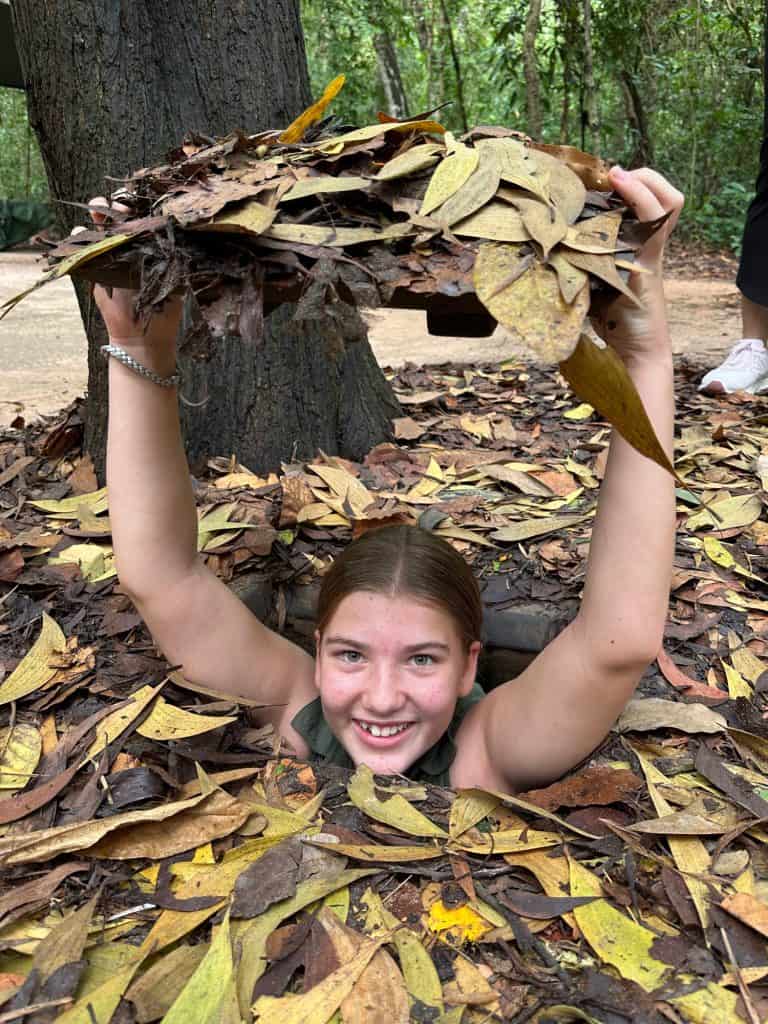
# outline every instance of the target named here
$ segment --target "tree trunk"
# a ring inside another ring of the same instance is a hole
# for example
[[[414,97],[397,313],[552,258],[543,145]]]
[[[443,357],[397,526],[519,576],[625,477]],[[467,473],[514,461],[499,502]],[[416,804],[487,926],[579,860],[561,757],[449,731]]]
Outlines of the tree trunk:
[[[594,64],[592,38],[592,5],[591,0],[583,1],[584,62],[584,96],[582,112],[582,147],[597,155],[600,151],[600,134],[597,110],[597,100],[594,73]]]
[[[389,113],[397,118],[405,118],[408,111],[408,104],[396,50],[389,33],[385,29],[378,32],[374,38],[374,43],[380,80],[382,84]]]
[[[469,126],[464,94],[462,70],[460,60],[456,46],[450,17],[445,0],[440,0],[443,21],[448,37],[455,78],[457,96],[462,127],[465,133],[469,131]]]
[[[543,119],[540,90],[540,79],[536,51],[536,41],[540,24],[542,0],[530,0],[523,38],[523,59],[526,90],[527,131],[535,139],[541,139],[543,128]]]
[[[31,123],[38,136],[53,200],[82,202],[103,191],[105,174],[117,182],[134,169],[159,163],[190,129],[217,136],[239,127],[249,132],[288,124],[311,100],[297,0],[133,0],[129,3],[107,0],[97,6],[76,0],[14,0],[13,11],[16,39],[27,85]],[[311,455],[318,448],[356,458],[389,435],[389,419],[398,406],[376,364],[364,331],[345,355],[334,354],[324,342],[321,324],[311,330],[293,323],[286,311],[269,319],[264,337],[219,344],[210,364],[196,367],[181,353],[182,392],[208,390],[209,401],[203,408],[182,408],[185,439],[189,454],[235,453],[240,461],[259,472],[278,468],[280,459]],[[86,442],[100,477],[103,473],[106,431],[106,368],[98,352],[105,339],[103,323],[84,283],[75,286],[89,341],[89,377]],[[65,231],[86,218],[84,211],[64,204],[59,210]]]
[[[640,91],[633,75],[628,69],[622,69],[620,79],[625,100],[625,106],[629,122],[635,137],[635,143],[634,150],[627,165],[630,169],[645,166],[652,166],[654,161],[653,144],[648,125],[645,109]]]

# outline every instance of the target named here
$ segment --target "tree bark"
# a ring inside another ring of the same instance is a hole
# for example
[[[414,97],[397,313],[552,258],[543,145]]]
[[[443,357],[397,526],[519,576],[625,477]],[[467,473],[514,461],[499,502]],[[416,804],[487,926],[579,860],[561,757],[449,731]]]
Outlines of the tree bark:
[[[653,165],[654,161],[653,143],[641,94],[633,74],[626,68],[620,72],[620,79],[625,101],[627,116],[635,137],[635,145],[633,153],[628,163],[628,168],[634,168]]]
[[[523,59],[526,90],[527,132],[535,139],[541,139],[543,128],[543,118],[541,100],[540,78],[536,53],[536,41],[540,24],[542,0],[530,0],[523,38]]]
[[[594,61],[592,39],[592,5],[591,0],[583,0],[584,63],[584,97],[582,113],[582,148],[587,148],[597,156],[600,151],[600,133],[597,109],[597,100],[594,73]]]
[[[408,111],[408,103],[403,82],[396,50],[389,33],[384,29],[375,34],[374,43],[380,80],[382,84],[389,114],[399,118],[405,118]]]
[[[464,94],[463,81],[463,75],[460,60],[456,46],[450,17],[445,0],[440,0],[443,23],[447,32],[454,71],[459,111],[463,132],[468,132],[469,126]]]
[[[134,169],[159,163],[189,130],[220,136],[238,127],[250,132],[288,124],[311,100],[298,0],[155,0],[106,0],[96,5],[79,0],[14,0],[12,11],[17,42],[28,92],[30,120],[39,140],[53,199],[67,205],[104,192],[105,175],[117,182]],[[389,435],[389,419],[399,408],[373,357],[364,330],[346,354],[334,353],[324,341],[322,324],[309,329],[296,324],[285,311],[268,319],[264,337],[219,344],[209,365],[194,365],[181,353],[182,391],[209,391],[205,407],[181,409],[189,455],[230,453],[258,472],[274,469],[294,452],[309,457],[318,448],[356,458]],[[106,333],[86,285],[77,282],[76,291],[89,341],[89,376],[86,441],[100,477],[103,473],[106,432],[106,371],[98,352]],[[67,231],[87,216],[80,207],[61,205],[61,226]]]

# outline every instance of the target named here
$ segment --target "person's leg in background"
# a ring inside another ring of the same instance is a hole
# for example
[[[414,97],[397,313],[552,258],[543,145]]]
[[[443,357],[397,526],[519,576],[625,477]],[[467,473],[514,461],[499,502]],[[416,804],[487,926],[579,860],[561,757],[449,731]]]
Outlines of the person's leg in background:
[[[722,364],[705,374],[698,389],[710,394],[730,393],[739,390],[754,393],[768,391],[768,19],[765,27],[766,43],[764,71],[764,121],[763,140],[760,153],[760,168],[756,185],[756,194],[747,212],[739,268],[736,283],[742,294],[742,338],[733,348]]]

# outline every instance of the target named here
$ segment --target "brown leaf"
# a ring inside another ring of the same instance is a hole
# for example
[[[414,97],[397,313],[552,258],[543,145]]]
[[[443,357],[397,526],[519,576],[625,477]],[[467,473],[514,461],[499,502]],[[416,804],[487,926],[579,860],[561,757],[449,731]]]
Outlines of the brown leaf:
[[[578,397],[590,404],[615,427],[634,448],[674,475],[674,469],[656,434],[635,386],[619,356],[608,346],[600,347],[586,335],[582,335],[572,354],[561,364],[560,369]]]
[[[585,769],[577,774],[543,789],[535,790],[520,794],[522,798],[548,810],[556,810],[560,807],[582,807],[594,805],[606,805],[629,800],[642,785],[641,781],[632,771],[595,766]]]

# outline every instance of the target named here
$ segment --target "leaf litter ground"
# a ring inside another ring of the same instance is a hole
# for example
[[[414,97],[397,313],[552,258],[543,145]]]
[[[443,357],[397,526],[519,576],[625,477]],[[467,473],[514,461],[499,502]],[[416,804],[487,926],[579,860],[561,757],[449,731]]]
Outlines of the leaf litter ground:
[[[762,400],[738,395],[719,402],[698,396],[684,371],[678,375],[678,540],[664,648],[611,735],[587,762],[548,789],[518,795],[442,790],[296,760],[253,720],[248,702],[194,688],[160,658],[113,573],[107,498],[79,450],[82,428],[77,405],[52,426],[0,435],[0,984],[0,1020],[125,1021],[440,1021],[757,1022],[768,1014],[768,727],[764,718],[768,662],[765,499],[768,425]],[[523,602],[573,609],[580,590],[609,429],[589,405],[576,403],[556,370],[512,363],[485,367],[404,368],[392,378],[404,412],[395,423],[396,443],[380,445],[360,464],[324,456],[263,480],[230,459],[214,459],[195,476],[202,557],[241,594],[265,594],[253,582],[269,577],[272,621],[305,644],[313,585],[348,538],[382,522],[418,522],[447,538],[472,563],[483,584],[487,610]]]

